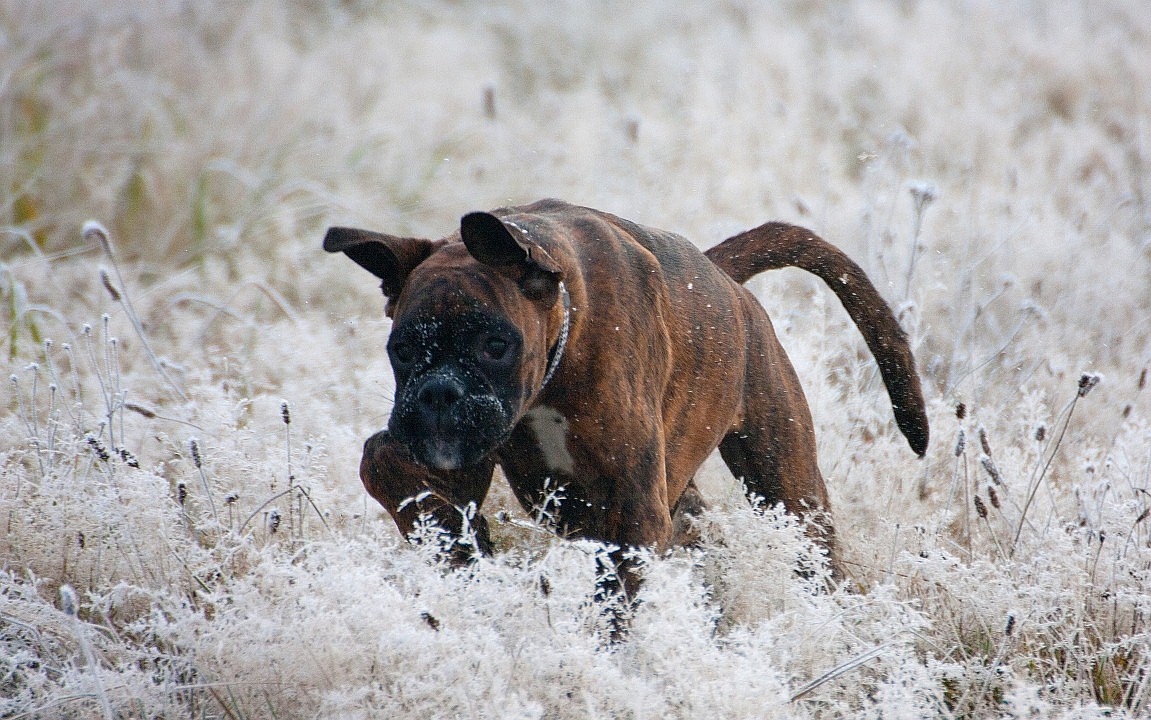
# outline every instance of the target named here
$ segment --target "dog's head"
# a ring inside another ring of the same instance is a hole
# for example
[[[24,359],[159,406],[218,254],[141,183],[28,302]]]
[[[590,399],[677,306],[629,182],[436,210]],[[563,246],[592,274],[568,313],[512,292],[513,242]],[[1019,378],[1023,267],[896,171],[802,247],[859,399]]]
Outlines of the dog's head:
[[[566,310],[561,301],[563,272],[553,258],[528,234],[527,219],[477,212],[462,217],[459,234],[435,241],[391,236],[365,230],[335,227],[328,229],[323,246],[328,252],[342,252],[380,279],[387,301],[386,314],[394,320],[387,347],[396,382],[396,398],[388,429],[394,438],[408,447],[416,459],[432,469],[452,470],[474,464],[501,445],[543,385],[559,339],[566,331]]]

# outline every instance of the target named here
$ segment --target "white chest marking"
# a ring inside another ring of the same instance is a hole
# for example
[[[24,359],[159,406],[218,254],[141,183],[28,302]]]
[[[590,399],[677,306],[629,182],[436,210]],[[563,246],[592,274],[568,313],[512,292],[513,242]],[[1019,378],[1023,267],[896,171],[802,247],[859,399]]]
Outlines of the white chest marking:
[[[566,443],[568,421],[558,410],[545,406],[539,406],[529,411],[525,417],[535,437],[540,450],[549,469],[569,473],[574,473],[574,460],[568,450]]]

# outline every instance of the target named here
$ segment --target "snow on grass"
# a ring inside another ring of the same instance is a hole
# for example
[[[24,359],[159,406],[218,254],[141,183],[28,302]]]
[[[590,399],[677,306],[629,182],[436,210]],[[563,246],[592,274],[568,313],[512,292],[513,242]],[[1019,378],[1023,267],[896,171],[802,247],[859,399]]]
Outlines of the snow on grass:
[[[1145,716],[1150,710],[1151,427],[1147,371],[1151,358],[1151,188],[1148,170],[1151,18],[1138,2],[850,2],[827,9],[816,3],[357,3],[139,4],[0,1],[0,286],[6,383],[0,413],[0,715],[16,717],[1086,717]],[[560,540],[533,526],[498,478],[487,508],[499,553],[465,574],[438,567],[428,549],[408,546],[356,478],[361,441],[386,423],[393,395],[382,300],[372,278],[318,247],[329,223],[438,237],[468,211],[556,196],[685,234],[703,247],[773,217],[809,226],[862,262],[913,338],[929,401],[933,446],[920,462],[895,432],[873,361],[844,314],[815,279],[789,270],[753,280],[808,393],[851,585],[822,592],[816,554],[793,518],[745,503],[740,486],[713,457],[697,478],[712,507],[701,522],[701,547],[647,559],[647,580],[628,642],[606,648],[604,620],[590,600],[597,546]]]

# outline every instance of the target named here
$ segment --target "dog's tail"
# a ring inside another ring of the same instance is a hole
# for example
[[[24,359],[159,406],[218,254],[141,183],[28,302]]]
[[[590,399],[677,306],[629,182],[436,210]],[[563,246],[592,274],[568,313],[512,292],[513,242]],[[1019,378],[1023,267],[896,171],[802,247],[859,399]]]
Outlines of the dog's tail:
[[[837,248],[804,228],[783,223],[772,222],[729,238],[706,252],[706,256],[740,284],[763,271],[787,267],[800,268],[822,278],[835,293],[862,334],[878,365],[892,403],[897,424],[915,452],[922,457],[928,445],[929,429],[922,392],[913,357],[906,335],[886,303],[859,266]]]

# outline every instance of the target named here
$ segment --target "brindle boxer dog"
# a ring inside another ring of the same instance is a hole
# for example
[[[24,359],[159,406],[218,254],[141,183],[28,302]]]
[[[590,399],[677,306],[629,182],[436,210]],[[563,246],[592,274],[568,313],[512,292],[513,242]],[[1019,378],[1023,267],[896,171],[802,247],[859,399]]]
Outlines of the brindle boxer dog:
[[[324,250],[344,253],[380,279],[393,325],[387,347],[396,382],[395,406],[387,428],[366,440],[360,471],[366,490],[389,511],[403,534],[410,537],[421,517],[433,519],[450,537],[450,557],[458,564],[492,549],[487,522],[479,512],[498,463],[522,506],[531,513],[549,503],[547,516],[558,534],[609,542],[618,574],[603,573],[598,595],[633,598],[639,583],[628,549],[664,548],[684,539],[685,517],[705,506],[692,476],[715,448],[749,494],[813,520],[837,576],[841,571],[826,489],[817,465],[813,424],[802,388],[763,308],[741,284],[761,271],[794,265],[821,277],[839,297],[876,358],[893,405],[896,422],[917,455],[925,454],[929,428],[912,354],[898,322],[859,266],[807,229],[773,222],[733,237],[704,253],[680,236],[552,199],[531,205],[467,214],[458,232],[439,240],[404,238],[336,226],[326,232]]]

